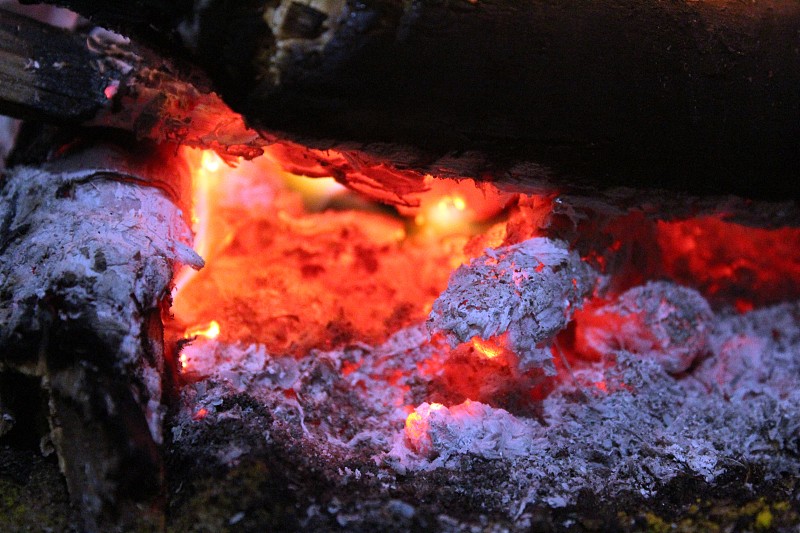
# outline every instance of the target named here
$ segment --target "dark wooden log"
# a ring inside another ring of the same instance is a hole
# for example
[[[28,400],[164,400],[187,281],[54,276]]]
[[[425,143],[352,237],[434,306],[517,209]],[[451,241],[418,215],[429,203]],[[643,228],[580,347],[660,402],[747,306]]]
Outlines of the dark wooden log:
[[[258,128],[318,148],[338,146],[377,157],[400,168],[500,177],[510,173],[529,182],[601,186],[667,187],[708,194],[735,193],[761,198],[797,197],[800,162],[800,41],[800,4],[778,0],[758,2],[603,0],[599,2],[559,1],[463,0],[402,2],[395,0],[314,2],[280,1],[138,2],[150,16],[124,19],[132,8],[122,2],[61,1],[65,4],[126,31],[144,35],[145,18],[163,42],[177,43],[176,33],[206,68],[228,102]],[[386,153],[386,144],[413,148]]]
[[[217,95],[208,89],[209,83],[202,72],[185,62],[166,58],[109,32],[96,29],[87,34],[77,34],[50,26],[0,9],[0,113],[20,118],[66,125],[116,129],[133,133],[136,138],[164,142],[175,142],[201,148],[214,148],[223,156],[251,158],[261,154],[266,141],[245,125],[242,117],[231,111]]]
[[[161,435],[164,352],[161,315],[169,296],[169,287],[177,263],[202,265],[202,261],[191,249],[191,233],[176,200],[187,185],[189,173],[177,166],[173,148],[122,151],[108,146],[100,146],[37,167],[17,167],[0,187],[0,371],[6,383],[14,375],[30,376],[40,387],[46,400],[50,435],[44,439],[55,448],[73,500],[85,519],[84,530],[104,530],[104,524],[159,524],[158,498],[162,487]],[[11,400],[3,414],[7,423],[30,424]]]
[[[119,80],[120,73],[112,70],[102,72],[86,48],[86,37],[46,25],[0,9],[0,113],[21,118],[45,119],[58,122],[75,121],[92,117],[108,100],[103,90],[115,80]]]

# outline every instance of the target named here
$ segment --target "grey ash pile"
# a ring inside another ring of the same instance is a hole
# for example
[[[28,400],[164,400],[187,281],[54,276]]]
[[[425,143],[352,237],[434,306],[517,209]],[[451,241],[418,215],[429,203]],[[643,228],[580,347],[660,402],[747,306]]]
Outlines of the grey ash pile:
[[[493,359],[481,355],[464,335],[451,345],[435,328],[432,333],[422,324],[398,332],[381,346],[354,345],[328,352],[315,351],[300,359],[272,356],[259,345],[234,345],[199,339],[183,348],[184,374],[180,411],[173,418],[171,449],[176,463],[230,471],[250,463],[251,457],[268,455],[283,461],[299,525],[319,527],[324,524],[360,529],[390,523],[399,528],[430,526],[450,530],[477,528],[524,529],[535,523],[537,510],[574,507],[589,495],[605,501],[634,497],[647,501],[675,479],[692,479],[710,486],[744,470],[758,472],[756,482],[777,487],[800,472],[800,303],[789,303],[738,314],[729,310],[712,311],[699,293],[665,281],[634,288],[572,316],[577,299],[561,298],[564,326],[571,317],[579,339],[563,349],[556,340],[548,351],[558,372],[556,377],[505,353]],[[524,286],[535,292],[537,276],[576,268],[565,250],[550,267],[524,271]],[[494,376],[476,386],[481,402],[454,386],[453,374]],[[593,327],[610,316],[616,323],[617,336],[592,336]],[[471,301],[486,317],[509,316],[491,311],[491,298]],[[441,298],[457,293],[459,271],[474,277],[475,271],[462,266]],[[545,391],[544,398],[508,395],[511,389]],[[547,330],[535,342],[553,342],[555,332]],[[552,252],[560,245],[542,238],[541,246]],[[432,323],[437,324],[436,309],[448,309],[448,302],[436,302]],[[493,337],[505,329],[483,324]],[[540,323],[533,312],[524,315],[530,323]],[[520,249],[488,252],[494,257]],[[238,519],[246,522],[249,510],[244,509]],[[554,526],[570,528],[570,519]],[[512,269],[530,268],[516,261]]]

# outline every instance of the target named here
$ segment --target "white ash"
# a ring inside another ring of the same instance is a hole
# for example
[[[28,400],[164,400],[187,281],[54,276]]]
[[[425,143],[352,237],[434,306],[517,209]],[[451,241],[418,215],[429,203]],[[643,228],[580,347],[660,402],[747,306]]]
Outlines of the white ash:
[[[407,468],[431,470],[445,465],[450,457],[457,454],[468,454],[487,459],[515,459],[529,455],[532,451],[537,423],[529,419],[520,419],[503,410],[478,402],[468,401],[448,408],[442,405],[424,403],[417,407],[407,422],[405,434],[398,435],[388,457],[394,461],[394,467],[402,474]]]
[[[582,313],[577,322],[576,342],[578,351],[597,357],[620,350],[634,353],[656,360],[668,373],[679,373],[687,370],[697,358],[709,352],[708,338],[712,316],[711,310],[705,299],[696,290],[665,282],[650,282],[643,286],[635,287],[623,293],[613,302]]]
[[[161,423],[160,388],[160,368],[149,372],[142,360],[143,315],[157,309],[164,298],[177,262],[202,267],[202,261],[191,248],[192,234],[181,212],[161,189],[147,184],[144,178],[116,173],[96,164],[107,163],[101,148],[95,155],[84,154],[37,168],[22,167],[11,170],[0,191],[0,304],[0,346],[4,351],[0,364],[5,363],[17,371],[37,373],[36,349],[30,343],[44,334],[53,319],[65,324],[77,324],[98,335],[99,341],[118,359],[106,363],[126,373],[133,372],[149,398],[141,398],[148,407],[147,417],[154,440],[160,440]]]
[[[298,363],[294,358],[288,357],[273,358],[268,355],[264,346],[259,344],[237,345],[225,344],[213,340],[203,342],[191,343],[183,348],[181,355],[181,361],[186,373],[194,379],[203,379],[215,376],[228,382],[236,390],[241,392],[253,387],[261,385],[271,388],[290,389],[299,376]]]
[[[444,333],[453,347],[477,336],[485,340],[507,333],[510,346],[520,359],[520,369],[543,368],[550,376],[556,373],[548,347],[554,336],[566,326],[575,308],[580,306],[584,297],[593,289],[596,276],[574,251],[570,251],[565,242],[538,237],[510,246],[486,250],[485,254],[460,267],[451,275],[447,288],[434,303],[428,322],[429,331]]]
[[[800,302],[738,315],[718,313],[709,321],[708,344],[711,355],[680,377],[668,373],[657,359],[614,349],[615,366],[598,363],[576,368],[571,376],[559,376],[555,391],[541,402],[542,416],[513,415],[500,408],[474,402],[433,408],[424,398],[431,376],[421,369],[428,360],[446,361],[449,347],[436,337],[427,340],[421,326],[402,331],[379,347],[359,345],[327,352],[315,352],[296,361],[297,375],[291,363],[250,346],[233,347],[201,340],[194,347],[207,355],[192,355],[193,360],[224,358],[228,361],[204,367],[212,373],[183,388],[184,405],[173,430],[177,446],[192,442],[219,421],[234,417],[246,426],[251,419],[253,435],[273,445],[289,439],[306,456],[323,458],[343,486],[379,479],[386,500],[406,494],[417,475],[442,475],[468,493],[479,494],[482,502],[524,527],[528,505],[564,506],[572,504],[584,488],[608,498],[625,492],[649,497],[675,476],[700,477],[711,484],[727,471],[755,466],[766,472],[766,480],[800,475],[800,328]],[[268,409],[274,418],[266,428],[252,409],[229,409],[229,399],[243,394]],[[409,437],[405,421],[408,405],[415,405],[422,432]],[[236,462],[244,445],[233,437],[229,449],[217,450],[217,457]],[[485,486],[486,472],[502,472],[495,485]],[[357,522],[356,512],[345,505],[339,512]],[[200,421],[195,415],[202,407],[210,413]],[[264,380],[263,376],[277,374],[289,377]]]
[[[785,399],[797,391],[800,378],[800,304],[783,304],[753,311],[743,315],[733,314],[721,317],[717,322],[710,338],[715,357],[705,362],[691,375],[703,388],[736,402],[743,401],[754,396],[767,395],[779,399]]]
[[[377,443],[385,449],[394,437],[394,432],[386,429],[401,427],[407,414],[405,407],[414,403],[414,389],[422,387],[431,378],[418,375],[416,366],[434,357],[437,351],[447,350],[446,344],[429,340],[423,324],[399,331],[378,348],[357,343],[345,349],[324,352],[314,350],[301,359],[270,355],[262,344],[231,344],[199,338],[182,349],[183,376],[190,382],[181,390],[185,403],[179,419],[184,423],[192,424],[197,412],[203,408],[214,418],[224,399],[234,394],[246,393],[271,407],[275,413],[294,423],[308,438],[343,447]],[[306,423],[306,414],[331,416],[339,407],[342,418],[336,424],[326,419],[312,431]],[[176,441],[185,437],[182,424],[172,430]],[[349,364],[354,369],[349,372],[343,371]],[[350,414],[358,419],[347,420]]]

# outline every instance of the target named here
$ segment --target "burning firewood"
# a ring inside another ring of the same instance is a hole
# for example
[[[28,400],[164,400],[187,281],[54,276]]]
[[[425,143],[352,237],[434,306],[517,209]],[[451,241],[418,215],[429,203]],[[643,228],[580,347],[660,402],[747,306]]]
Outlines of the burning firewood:
[[[167,149],[154,152],[152,148],[141,153],[102,146],[36,167],[20,167],[9,173],[0,190],[0,370],[4,375],[19,374],[37,379],[48,400],[49,435],[43,440],[54,445],[74,503],[81,508],[88,529],[97,529],[105,520],[126,521],[137,514],[135,501],[153,502],[161,490],[162,386],[165,365],[161,317],[176,264],[187,264],[199,269],[204,262],[191,250],[191,233],[176,198],[186,185],[186,177]],[[5,424],[14,411],[13,402],[3,414]],[[159,519],[143,513],[143,520]]]
[[[319,150],[336,149],[351,159],[369,159],[395,169],[517,181],[538,185],[666,187],[710,194],[730,193],[773,198],[797,195],[796,170],[800,162],[800,75],[793,46],[800,23],[800,9],[795,3],[767,0],[755,3],[604,1],[587,4],[580,2],[453,1],[443,2],[256,1],[248,2],[207,1],[127,3],[89,0],[59,0],[94,21],[149,44],[169,56],[188,55],[207,72],[225,101],[266,137],[295,141]]]
[[[112,128],[132,133],[138,138],[161,142],[178,142],[190,146],[216,149],[222,156],[251,158],[260,155],[268,142],[246,126],[241,116],[231,111],[214,92],[207,88],[209,83],[200,70],[174,58],[165,58],[146,48],[132,43],[126,38],[98,27],[85,34],[49,27],[36,21],[0,9],[0,49],[8,59],[0,64],[0,112],[19,118],[92,127]]]
[[[539,237],[528,240],[516,245],[495,249],[487,249],[484,255],[457,269],[451,276],[447,290],[435,301],[428,323],[430,331],[445,333],[453,346],[476,337],[487,340],[507,334],[509,346],[518,356],[520,369],[543,368],[548,374],[556,374],[549,345],[556,334],[564,328],[576,307],[580,307],[582,300],[592,289],[595,281],[591,270],[576,253],[569,250],[564,242]]]

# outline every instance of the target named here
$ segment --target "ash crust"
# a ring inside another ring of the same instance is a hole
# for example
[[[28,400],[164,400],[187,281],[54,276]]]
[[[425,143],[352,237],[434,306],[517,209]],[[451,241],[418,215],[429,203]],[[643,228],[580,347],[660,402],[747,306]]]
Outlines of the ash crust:
[[[190,362],[225,351],[228,366],[220,371],[213,365],[183,388],[181,407],[173,423],[171,450],[198,447],[216,433],[220,444],[204,457],[223,470],[237,469],[256,455],[285,458],[287,469],[298,476],[294,484],[301,525],[330,524],[361,531],[382,520],[395,520],[400,530],[423,527],[462,532],[482,523],[517,530],[535,526],[545,510],[553,516],[573,516],[587,494],[601,501],[651,502],[679,480],[694,480],[699,486],[712,488],[736,482],[752,495],[762,487],[777,486],[800,475],[800,386],[800,329],[800,303],[785,304],[740,315],[716,313],[707,339],[712,353],[689,374],[669,375],[658,361],[620,350],[613,354],[617,364],[607,369],[598,363],[578,369],[542,401],[543,419],[504,412],[503,419],[525,431],[525,439],[511,442],[502,430],[495,435],[461,420],[462,426],[444,423],[423,453],[412,445],[404,426],[409,406],[418,406],[436,373],[419,372],[419,364],[444,357],[450,346],[440,337],[427,338],[422,325],[400,332],[380,347],[357,345],[330,352],[317,352],[296,361],[272,356],[255,346],[223,346],[215,342],[195,343],[188,352]],[[720,372],[738,372],[738,378],[720,385]],[[747,365],[757,351],[760,372],[752,373]],[[220,422],[237,426],[237,433],[216,429]],[[502,408],[479,404],[481,413],[501,412]],[[260,362],[262,371],[253,373],[253,353]],[[310,473],[314,483],[298,481]],[[202,408],[208,411],[201,420],[196,415]]]
[[[543,368],[550,376],[556,373],[548,343],[568,324],[574,309],[593,288],[594,280],[592,271],[565,242],[542,237],[536,237],[515,245],[486,250],[485,254],[458,268],[451,276],[447,288],[434,303],[427,326],[432,333],[445,333],[452,347],[476,337],[486,340],[508,333],[510,346],[520,358],[520,369]]]

